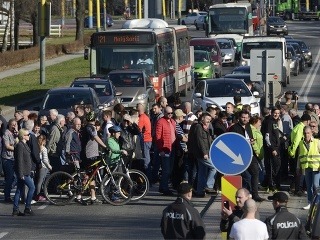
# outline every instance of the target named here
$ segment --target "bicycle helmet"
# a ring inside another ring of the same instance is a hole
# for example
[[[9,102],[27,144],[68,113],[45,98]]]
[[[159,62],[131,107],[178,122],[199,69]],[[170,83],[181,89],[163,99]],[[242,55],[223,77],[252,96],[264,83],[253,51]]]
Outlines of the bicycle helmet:
[[[86,114],[86,119],[88,122],[95,121],[96,117],[95,112],[92,111]]]
[[[118,126],[115,125],[109,128],[108,129],[110,133],[122,132],[121,131],[123,130]]]

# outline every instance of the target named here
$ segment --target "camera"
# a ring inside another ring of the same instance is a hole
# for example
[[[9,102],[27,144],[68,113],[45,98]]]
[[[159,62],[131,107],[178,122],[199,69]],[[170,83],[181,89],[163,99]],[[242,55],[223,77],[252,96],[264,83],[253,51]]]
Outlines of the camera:
[[[298,100],[298,96],[296,91],[292,91],[292,100],[298,101],[296,100]]]

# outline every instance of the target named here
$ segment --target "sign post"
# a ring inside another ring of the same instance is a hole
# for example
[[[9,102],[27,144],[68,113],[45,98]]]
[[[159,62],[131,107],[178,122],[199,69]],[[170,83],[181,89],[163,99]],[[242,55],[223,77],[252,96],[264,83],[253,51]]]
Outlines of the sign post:
[[[211,145],[209,154],[212,162],[217,171],[225,175],[221,180],[221,210],[225,204],[230,206],[232,208],[236,205],[236,201],[235,197],[237,189],[242,188],[242,178],[238,175],[243,172],[250,166],[252,159],[253,154],[251,145],[245,137],[237,133],[228,132],[221,135],[216,138]],[[222,231],[221,236],[222,239],[226,239],[226,233]]]

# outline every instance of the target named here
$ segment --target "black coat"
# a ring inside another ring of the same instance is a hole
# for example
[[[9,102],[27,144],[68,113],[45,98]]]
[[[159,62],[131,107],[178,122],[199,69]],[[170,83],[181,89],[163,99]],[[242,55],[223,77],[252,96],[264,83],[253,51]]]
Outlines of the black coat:
[[[16,174],[18,178],[22,178],[24,176],[28,175],[30,176],[32,168],[32,162],[31,151],[28,145],[25,143],[21,141],[18,143],[17,143],[14,149],[14,157],[15,161],[14,162],[14,169]]]
[[[194,133],[192,137],[194,142],[192,151],[196,159],[197,158],[203,159],[204,157],[204,155],[209,155],[210,148],[213,141],[212,135],[214,134],[211,132],[213,129],[210,130],[210,128],[206,130],[207,129],[204,129],[202,124],[196,124],[195,126]],[[190,139],[190,136],[187,138]]]

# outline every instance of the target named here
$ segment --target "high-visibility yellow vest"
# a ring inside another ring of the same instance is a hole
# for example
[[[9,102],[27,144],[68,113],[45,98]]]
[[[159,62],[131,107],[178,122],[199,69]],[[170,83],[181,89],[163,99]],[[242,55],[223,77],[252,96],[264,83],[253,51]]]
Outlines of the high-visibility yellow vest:
[[[319,140],[317,139],[312,139],[310,142],[310,146],[309,150],[307,149],[305,144],[303,140],[300,141],[299,146],[299,156],[298,158],[300,163],[301,169],[311,168],[314,170],[318,170],[320,167],[320,153],[318,148]]]

